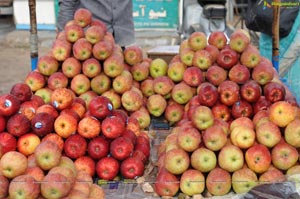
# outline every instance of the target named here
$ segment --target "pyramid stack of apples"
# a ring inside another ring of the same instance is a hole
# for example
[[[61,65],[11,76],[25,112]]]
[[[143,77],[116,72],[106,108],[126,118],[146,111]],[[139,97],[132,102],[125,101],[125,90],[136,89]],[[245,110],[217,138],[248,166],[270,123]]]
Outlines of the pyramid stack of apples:
[[[256,48],[252,45],[248,36],[243,30],[237,30],[227,39],[223,32],[214,32],[207,36],[201,32],[195,32],[186,40],[181,43],[179,53],[168,63],[162,58],[151,59],[144,57],[142,49],[135,45],[128,47],[124,50],[116,44],[112,35],[107,30],[103,22],[93,19],[91,13],[85,9],[79,9],[74,15],[74,20],[67,23],[63,31],[58,34],[49,53],[40,57],[36,69],[28,74],[23,82],[15,84],[9,93],[0,96],[0,175],[4,182],[13,182],[13,178],[3,175],[12,165],[4,165],[12,162],[21,168],[21,165],[36,165],[44,176],[42,181],[69,181],[76,184],[77,175],[66,175],[73,172],[64,172],[65,176],[49,175],[60,169],[55,169],[63,159],[69,159],[74,162],[75,168],[88,174],[89,179],[95,177],[107,181],[121,178],[134,179],[143,174],[150,155],[150,138],[147,132],[152,117],[164,117],[172,127],[170,135],[160,144],[157,165],[159,169],[155,186],[156,193],[161,196],[174,196],[180,191],[188,195],[202,194],[205,189],[213,195],[224,195],[232,189],[237,193],[245,192],[260,182],[265,183],[276,180],[285,180],[286,174],[300,173],[299,165],[300,131],[299,108],[294,97],[279,79],[270,62],[261,56]],[[50,198],[60,198],[69,194],[80,195],[66,184],[61,183],[60,192]],[[43,161],[53,165],[53,169],[41,167]],[[11,195],[11,188],[7,185],[5,194]],[[40,192],[44,198],[48,198],[45,190]],[[26,172],[24,168],[18,172],[18,176]],[[46,148],[49,152],[42,153],[40,148]],[[32,171],[30,175],[36,178],[37,173]],[[51,189],[44,184],[40,189]],[[90,185],[85,190],[93,190]],[[49,147],[50,143],[55,146]]]
[[[189,196],[205,194],[219,196],[227,194],[231,191],[238,194],[245,193],[258,184],[281,182],[291,178],[295,174],[300,174],[299,156],[300,150],[300,130],[299,107],[294,97],[286,86],[280,80],[270,61],[260,55],[258,49],[251,44],[248,33],[243,30],[236,30],[228,41],[223,32],[213,32],[207,37],[203,32],[195,32],[186,40],[181,43],[178,56],[179,62],[186,66],[183,74],[183,78],[187,71],[192,70],[189,80],[198,81],[196,85],[196,94],[185,104],[183,115],[179,121],[175,123],[170,133],[161,144],[158,151],[158,174],[154,186],[157,194],[161,196],[174,196],[180,192]],[[191,87],[193,86],[183,79]],[[187,88],[183,93],[187,93]]]
[[[131,73],[125,69],[125,56],[130,63],[143,62],[132,57],[131,49],[138,48],[137,53],[142,53],[141,49],[136,47],[129,48],[124,55],[122,49],[114,44],[114,39],[101,21],[91,20],[91,13],[85,9],[80,9],[74,14],[74,19],[67,24],[63,32],[58,34],[49,53],[39,58],[36,70],[28,73],[23,82],[13,85],[9,93],[0,96],[0,185],[0,198],[37,198],[41,196],[45,198],[104,198],[104,193],[102,187],[93,185],[94,179],[101,179],[105,181],[116,180],[122,178],[133,179],[143,175],[144,169],[150,155],[150,139],[144,129],[150,125],[150,116],[146,109],[142,109],[143,98],[140,90],[133,86],[133,81]],[[23,181],[27,183],[18,183]]]

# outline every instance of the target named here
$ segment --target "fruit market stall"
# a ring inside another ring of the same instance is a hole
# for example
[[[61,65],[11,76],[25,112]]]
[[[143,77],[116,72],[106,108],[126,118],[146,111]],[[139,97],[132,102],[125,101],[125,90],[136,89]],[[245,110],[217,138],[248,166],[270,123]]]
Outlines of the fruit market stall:
[[[59,33],[48,53],[39,57],[36,69],[28,73],[23,82],[16,83],[9,92],[0,96],[0,198],[98,198],[158,198],[162,197],[187,198],[210,198],[219,196],[223,198],[280,197],[284,194],[295,198],[299,197],[300,153],[300,110],[296,99],[280,80],[270,61],[260,55],[258,49],[252,45],[249,35],[243,30],[235,30],[228,40],[223,32],[213,32],[208,36],[201,32],[195,32],[180,44],[169,60],[158,57],[144,56],[143,50],[138,46],[131,46],[123,50],[115,43],[112,34],[107,31],[103,22],[92,19],[89,10],[80,9],[74,14],[74,19],[67,24],[63,32]]]

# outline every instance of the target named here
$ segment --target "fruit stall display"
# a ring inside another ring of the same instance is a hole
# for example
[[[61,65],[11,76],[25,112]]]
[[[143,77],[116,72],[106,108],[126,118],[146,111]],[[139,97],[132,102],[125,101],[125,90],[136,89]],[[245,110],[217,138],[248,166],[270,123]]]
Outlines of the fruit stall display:
[[[237,30],[227,39],[223,32],[213,32],[208,36],[201,32],[195,32],[187,39],[181,42],[178,54],[168,63],[162,58],[151,59],[144,56],[143,50],[135,45],[128,47],[124,50],[114,42],[112,34],[108,32],[103,22],[92,19],[91,13],[85,9],[80,9],[74,13],[74,19],[66,24],[64,30],[58,34],[49,53],[40,57],[37,64],[37,69],[27,74],[23,81],[14,85],[8,93],[0,96],[0,198],[101,198],[105,198],[105,190],[101,185],[118,181],[134,183],[143,178],[148,167],[155,166],[157,172],[151,182],[144,178],[145,191],[153,197],[166,196],[221,196],[230,193],[241,194],[260,184],[283,182],[300,173],[299,157],[300,143],[300,111],[295,98],[280,80],[270,61],[260,55],[258,49],[252,45],[248,34],[243,30]],[[171,128],[163,136],[160,130],[150,128],[156,118],[163,118]],[[156,146],[152,143],[159,139]]]

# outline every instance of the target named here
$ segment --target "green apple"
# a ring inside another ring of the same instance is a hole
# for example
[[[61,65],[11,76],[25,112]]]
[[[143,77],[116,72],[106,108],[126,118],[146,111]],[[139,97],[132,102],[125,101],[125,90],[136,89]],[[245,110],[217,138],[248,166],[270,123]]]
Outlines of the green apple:
[[[193,152],[191,156],[191,166],[196,169],[202,172],[208,172],[215,168],[217,164],[217,159],[216,154],[212,151],[204,147],[200,147]]]
[[[160,58],[156,58],[152,60],[149,67],[149,70],[151,77],[155,78],[160,76],[164,76],[167,75],[168,68],[168,64],[164,59]]]
[[[192,113],[191,120],[194,126],[200,130],[204,130],[210,127],[214,124],[214,117],[210,108],[206,106],[204,106],[200,105],[196,107]]]
[[[242,150],[238,147],[234,145],[230,144],[226,145],[220,150],[220,151],[218,155],[218,162],[219,166],[229,172],[233,172],[237,170],[242,168],[244,164],[244,155]]]
[[[182,174],[183,172],[187,170],[190,164],[190,160],[189,156],[187,152],[180,148],[176,149],[173,149],[166,152],[165,159],[165,168],[171,173],[177,175]]]
[[[193,169],[188,169],[181,175],[180,182],[180,190],[184,193],[190,196],[200,194],[204,191],[205,187],[205,179],[204,175],[200,171]]]
[[[258,184],[258,179],[256,173],[250,169],[246,167],[243,168],[238,170],[236,170],[232,175],[232,187],[235,193],[239,194],[248,192],[248,191]]]

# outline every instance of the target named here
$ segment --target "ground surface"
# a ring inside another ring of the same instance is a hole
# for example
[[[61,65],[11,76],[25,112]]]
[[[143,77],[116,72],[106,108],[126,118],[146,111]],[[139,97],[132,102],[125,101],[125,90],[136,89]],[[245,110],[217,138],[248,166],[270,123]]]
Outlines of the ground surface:
[[[3,45],[2,43],[0,50],[0,94],[6,93],[10,91],[12,85],[18,82],[23,81],[26,76],[30,71],[31,70],[30,53],[30,49],[28,48],[24,48],[10,47],[7,45]],[[45,48],[43,49],[39,49],[40,54],[42,54],[48,50],[49,49]]]

